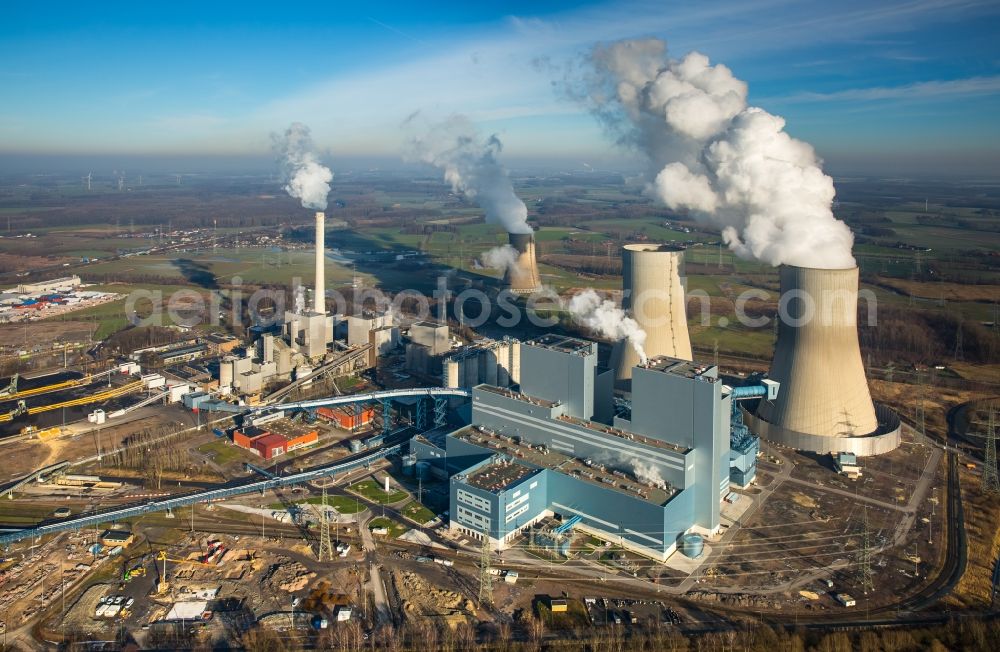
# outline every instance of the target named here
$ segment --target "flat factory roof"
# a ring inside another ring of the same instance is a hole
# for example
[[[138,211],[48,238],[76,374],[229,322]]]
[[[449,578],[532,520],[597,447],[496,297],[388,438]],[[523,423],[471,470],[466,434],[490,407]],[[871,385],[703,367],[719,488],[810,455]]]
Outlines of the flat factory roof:
[[[593,484],[611,490],[661,506],[665,505],[676,492],[672,487],[669,492],[662,488],[637,481],[635,477],[621,471],[602,470],[599,465],[588,465],[582,460],[543,446],[533,446],[515,442],[513,438],[508,438],[474,426],[468,426],[452,434],[452,436],[482,446],[542,468],[550,469]]]
[[[536,472],[537,469],[523,465],[515,461],[494,459],[476,469],[466,476],[465,481],[469,485],[495,493],[496,493]]]
[[[317,430],[313,425],[298,423],[285,419],[265,423],[263,428],[272,433],[281,435],[291,440],[302,436]]]
[[[503,396],[508,398],[525,402],[534,405],[550,408],[559,404],[553,401],[531,396],[507,389],[485,384],[476,385],[475,389],[479,389]]]
[[[526,345],[550,349],[555,351],[567,353],[581,353],[585,354],[590,352],[593,344],[592,342],[563,335],[547,334],[526,342]]]
[[[701,363],[677,359],[665,356],[655,356],[650,358],[644,368],[682,376],[688,378],[693,378],[700,377],[707,372],[714,368],[712,364]],[[706,378],[706,380],[715,380],[715,378]]]

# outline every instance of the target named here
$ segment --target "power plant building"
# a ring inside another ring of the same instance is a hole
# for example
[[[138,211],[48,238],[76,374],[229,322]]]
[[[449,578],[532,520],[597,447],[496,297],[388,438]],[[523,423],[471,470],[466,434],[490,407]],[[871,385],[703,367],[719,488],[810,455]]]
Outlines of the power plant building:
[[[598,368],[595,343],[568,337],[548,335],[521,345],[522,381],[517,391],[481,383],[473,389],[471,424],[447,435],[445,443],[450,484],[451,527],[476,538],[487,532],[494,547],[503,548],[525,528],[552,514],[573,520],[576,528],[654,559],[663,560],[675,550],[681,535],[688,532],[715,533],[720,528],[720,502],[729,493],[729,396],[714,367],[661,357],[634,371],[634,392],[631,416],[613,416],[612,371]]]
[[[484,339],[447,355],[442,362],[442,386],[453,388],[471,388],[483,383],[506,388],[521,381],[521,343],[515,339],[505,338],[501,340]]]

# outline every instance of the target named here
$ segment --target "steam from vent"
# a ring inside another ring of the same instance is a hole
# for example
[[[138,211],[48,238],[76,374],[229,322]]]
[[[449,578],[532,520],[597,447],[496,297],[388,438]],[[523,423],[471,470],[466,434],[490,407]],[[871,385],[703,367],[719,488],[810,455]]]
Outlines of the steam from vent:
[[[319,162],[311,136],[309,127],[301,123],[295,122],[282,134],[272,134],[272,148],[278,157],[278,163],[281,171],[284,190],[291,196],[299,199],[303,207],[318,210],[325,210],[333,174],[328,168]]]
[[[504,271],[516,264],[519,256],[519,251],[508,244],[493,248],[482,253],[480,259],[484,267]]]
[[[644,365],[647,361],[644,346],[646,334],[636,321],[628,316],[610,300],[602,299],[593,289],[587,289],[573,297],[566,308],[577,322],[607,338],[615,340],[627,339]]]
[[[663,489],[667,489],[667,483],[655,466],[638,458],[628,458],[627,463],[631,465],[633,473],[638,481],[650,485]]]
[[[831,210],[835,192],[832,179],[823,173],[813,147],[784,133],[785,119],[746,104],[747,85],[722,64],[712,65],[707,57],[694,51],[679,59],[668,58],[665,42],[655,39],[621,41],[593,49],[588,62],[593,73],[578,94],[622,143],[640,149],[652,164],[646,192],[674,210],[688,210],[695,218],[720,229],[724,240],[738,256],[768,263],[823,268],[854,268],[853,236],[847,225],[835,218]]]
[[[425,133],[411,139],[412,154],[415,158],[443,170],[445,179],[455,192],[477,203],[484,211],[487,222],[502,225],[508,233],[529,234],[533,231],[527,223],[527,208],[515,193],[507,172],[497,159],[503,144],[495,134],[483,139],[473,124],[465,116],[454,116],[444,121],[427,127]]]

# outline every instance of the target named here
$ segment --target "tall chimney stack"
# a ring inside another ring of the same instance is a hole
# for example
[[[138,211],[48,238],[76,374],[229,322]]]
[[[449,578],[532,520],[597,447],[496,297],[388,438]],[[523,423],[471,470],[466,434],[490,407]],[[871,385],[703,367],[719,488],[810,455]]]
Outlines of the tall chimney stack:
[[[325,213],[318,211],[315,215],[315,227],[316,231],[315,240],[315,278],[314,311],[319,314],[326,314],[325,297]]]
[[[535,244],[533,234],[521,234],[509,233],[509,243],[518,253],[518,258],[514,264],[505,271],[504,285],[516,294],[529,294],[541,288],[540,276],[537,267],[535,253]]]
[[[623,292],[622,307],[638,324],[647,335],[643,347],[648,357],[665,356],[686,360],[693,360],[687,321],[684,289],[680,282],[683,262],[683,249],[667,245],[649,244],[630,244],[623,247]],[[613,356],[616,372],[616,384],[620,387],[626,386],[632,377],[632,370],[640,361],[635,349],[627,341],[623,340],[615,345]]]
[[[817,269],[785,265],[780,268],[781,313],[775,351],[769,374],[771,379],[780,382],[778,397],[773,401],[761,401],[756,414],[749,419],[751,429],[762,437],[796,449],[822,453],[852,452],[860,456],[886,453],[899,445],[899,419],[888,407],[873,404],[861,356],[857,326],[859,271],[857,267],[845,269]]]

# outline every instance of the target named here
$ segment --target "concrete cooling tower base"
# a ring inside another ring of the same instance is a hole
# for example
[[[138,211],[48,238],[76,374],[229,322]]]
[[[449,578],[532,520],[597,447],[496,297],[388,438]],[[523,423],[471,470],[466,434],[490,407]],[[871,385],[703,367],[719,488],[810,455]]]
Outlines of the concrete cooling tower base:
[[[895,412],[886,406],[876,403],[874,407],[879,423],[878,429],[872,434],[865,436],[857,436],[819,435],[799,432],[772,424],[743,409],[744,423],[760,437],[769,441],[792,449],[823,454],[843,452],[850,452],[860,457],[884,454],[896,449],[901,445],[901,423]]]

